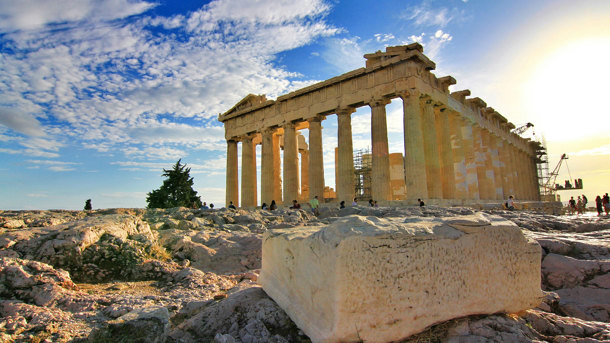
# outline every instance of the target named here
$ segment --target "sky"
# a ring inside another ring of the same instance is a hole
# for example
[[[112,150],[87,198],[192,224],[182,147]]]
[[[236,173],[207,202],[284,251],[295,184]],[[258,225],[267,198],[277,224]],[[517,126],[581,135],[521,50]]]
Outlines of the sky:
[[[82,209],[86,199],[92,199],[93,208],[146,207],[146,194],[162,185],[162,172],[180,159],[190,167],[195,189],[205,202],[224,205],[226,143],[223,128],[216,118],[248,94],[266,94],[269,99],[364,66],[363,55],[392,46],[420,42],[426,55],[436,63],[436,76],[452,75],[457,81],[452,90],[470,89],[473,97],[479,97],[517,126],[530,122],[535,126],[523,135],[545,141],[552,170],[564,152],[570,157],[556,179],[583,178],[584,190],[560,193],[563,199],[585,193],[591,202],[597,195],[610,191],[610,107],[606,104],[610,89],[610,1],[520,0],[371,1],[361,0],[217,0],[213,1],[79,0],[0,0],[0,209]],[[325,184],[334,188],[334,148],[336,144],[336,117],[331,115],[323,122]],[[402,152],[402,119],[400,99],[387,106],[390,152]],[[370,109],[362,106],[352,117],[355,149],[370,147]],[[257,164],[260,178],[260,145]]]

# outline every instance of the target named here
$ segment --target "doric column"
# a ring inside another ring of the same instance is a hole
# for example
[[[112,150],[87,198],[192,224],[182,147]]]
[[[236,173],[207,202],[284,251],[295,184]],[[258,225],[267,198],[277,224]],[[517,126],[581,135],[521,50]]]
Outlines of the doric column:
[[[504,163],[503,174],[505,177],[507,187],[505,193],[505,199],[511,195],[515,196],[516,189],[514,182],[515,182],[513,173],[514,169],[512,158],[511,149],[512,151],[512,146],[509,141],[503,141],[503,154],[500,155]]]
[[[292,201],[298,198],[298,192],[299,188],[298,179],[298,152],[295,124],[291,122],[284,125],[284,169],[283,177],[284,185],[283,203],[286,205],[290,205]]]
[[[301,201],[307,201],[309,198],[309,151],[305,149],[300,149],[299,151],[301,163],[300,165],[301,167],[300,182],[301,180],[301,190],[300,197]]]
[[[353,149],[352,138],[351,115],[355,110],[352,108],[345,108],[337,111],[338,129],[338,152],[337,175],[338,180],[336,181],[337,187],[337,201],[345,201],[349,204],[354,197],[354,180]]]
[[[510,145],[510,156],[512,169],[511,173],[513,177],[514,195],[517,199],[523,199],[522,185],[522,181],[519,174],[519,165],[517,157],[517,149],[514,145]]]
[[[323,198],[323,193],[325,184],[324,179],[323,151],[322,140],[322,129],[321,122],[324,117],[319,116],[309,120],[309,123],[309,177],[309,190],[310,198],[317,196],[321,201]]]
[[[390,99],[374,99],[368,104],[371,108],[371,130],[372,152],[372,170],[371,195],[374,200],[391,200],[390,174],[388,141],[387,130],[387,123],[385,105],[390,103]]]
[[[455,199],[468,199],[468,187],[466,181],[466,161],[464,151],[464,142],[462,136],[462,121],[459,113],[451,112],[449,114],[449,121],[451,140],[451,144],[454,168],[455,190]]]
[[[462,134],[464,145],[463,144],[466,164],[466,180],[468,188],[468,199],[476,200],[480,200],[479,186],[476,161],[475,157],[473,133],[473,124],[465,119],[462,128]]]
[[[422,117],[420,103],[420,95],[418,92],[410,91],[397,94],[403,99],[403,112],[405,163],[405,173],[406,199],[412,202],[419,198],[428,199],[425,151],[423,146]]]
[[[270,128],[267,128],[262,131],[261,155],[262,153],[261,162],[261,202],[269,205],[273,199],[274,175],[273,169],[274,165],[273,136],[274,130]]]
[[[499,138],[493,133],[489,133],[489,147],[491,155],[493,171],[494,171],[495,200],[500,200],[504,198],[503,185],[503,178],[501,174],[501,163],[499,157],[498,143]]]
[[[228,206],[230,204],[231,200],[235,206],[239,206],[239,195],[238,164],[237,141],[233,140],[227,140],[227,153],[226,176],[226,202],[225,206]]]
[[[487,196],[489,200],[497,199],[495,180],[495,172],[493,162],[492,150],[491,143],[490,133],[485,129],[481,129],[481,134],[482,152],[484,153],[484,157],[485,175],[487,179],[488,194]]]
[[[256,206],[257,202],[257,193],[256,162],[255,146],[252,136],[248,136],[242,139],[242,179],[241,183],[242,187],[241,192],[241,196],[242,200],[241,207],[249,207]]]
[[[533,200],[537,201],[541,201],[540,194],[540,188],[538,176],[538,170],[536,162],[537,158],[537,156],[535,157],[531,156],[533,157],[530,157],[532,161],[531,163],[531,167],[533,171]]]
[[[435,128],[437,135],[437,145],[439,150],[441,183],[442,189],[442,199],[454,199],[455,197],[456,182],[454,172],[454,167],[449,122],[448,111],[443,106],[435,106]]]
[[[507,145],[501,137],[495,137],[496,149],[498,153],[498,167],[499,165],[498,173],[502,187],[502,199],[506,199],[511,193],[511,186],[509,177],[508,172],[508,168],[506,155]]]
[[[428,97],[421,100],[422,112],[422,122],[424,142],[424,148],[426,163],[427,186],[428,192],[428,198],[437,199],[442,198],[442,185],[440,169],[440,162],[439,149],[437,143],[437,136],[434,110],[432,102]]]
[[[476,167],[478,183],[480,199],[486,200],[490,199],[490,187],[486,173],[486,164],[485,166],[486,157],[483,145],[481,130],[480,126],[475,125],[473,128],[473,137]]]
[[[283,192],[281,172],[282,172],[281,160],[280,151],[280,136],[274,133],[272,137],[273,141],[272,149],[273,153],[273,193],[272,200],[275,200],[277,204],[282,203],[282,196]]]

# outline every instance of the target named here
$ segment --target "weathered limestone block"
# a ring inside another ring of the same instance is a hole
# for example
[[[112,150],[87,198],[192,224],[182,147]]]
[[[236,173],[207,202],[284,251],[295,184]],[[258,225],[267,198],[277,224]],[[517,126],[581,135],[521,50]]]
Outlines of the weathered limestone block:
[[[306,227],[271,230],[264,235],[262,269],[259,281],[265,290],[289,315],[297,325],[315,342],[386,342],[399,340],[421,331],[431,325],[461,316],[502,312],[514,313],[537,306],[543,297],[540,287],[541,249],[535,241],[524,237],[517,225],[498,217],[478,214],[470,216],[440,218],[414,217],[390,219],[356,216],[345,217],[325,227]]]

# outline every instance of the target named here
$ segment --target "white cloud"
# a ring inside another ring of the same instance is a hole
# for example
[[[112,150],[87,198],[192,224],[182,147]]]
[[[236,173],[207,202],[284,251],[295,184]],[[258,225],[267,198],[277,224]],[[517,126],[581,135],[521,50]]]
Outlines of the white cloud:
[[[360,37],[353,37],[351,38],[330,38],[325,41],[325,49],[321,54],[322,59],[341,73],[347,72],[359,68],[364,67],[365,63],[365,59],[363,58],[364,52],[361,46]]]
[[[610,144],[590,149],[581,150],[576,152],[569,153],[568,155],[579,156],[595,156],[610,155]]]
[[[23,112],[18,109],[2,106],[0,106],[0,124],[5,126],[18,132],[30,136],[44,136],[45,132],[37,119],[32,114]]]
[[[27,168],[32,169],[42,168],[40,167],[46,166],[48,170],[55,171],[55,172],[70,171],[76,170],[75,166],[80,163],[70,162],[57,161],[47,160],[27,160],[26,162],[32,164]]]
[[[0,0],[0,32],[9,32],[17,30],[29,30],[40,29],[50,24],[60,24],[85,20],[110,20],[122,18],[141,13],[155,6],[154,4],[142,1],[124,0],[56,0],[52,1],[38,0]]]
[[[224,150],[223,135],[219,127],[201,120],[214,118],[248,93],[265,94],[272,98],[312,82],[295,80],[299,76],[274,65],[275,54],[307,44],[318,38],[336,34],[339,30],[325,23],[324,17],[330,7],[324,0],[245,2],[230,0],[216,0],[185,16],[147,17],[146,11],[156,5],[151,2],[134,0],[78,1],[59,0],[55,2],[27,0],[22,1],[0,0],[0,32],[9,32],[0,37],[0,43],[10,45],[15,54],[0,54],[0,107],[14,106],[24,112],[17,118],[0,114],[0,123],[25,135],[46,138],[47,146],[24,140],[25,151],[36,156],[58,157],[60,147],[70,144],[107,153],[118,152],[130,157],[147,158],[168,158],[187,149]],[[153,33],[149,30],[153,26],[171,30],[171,34]],[[134,15],[140,15],[129,21],[121,19]],[[269,44],[269,37],[273,37],[273,44]]]
[[[447,26],[450,22],[455,20],[464,16],[464,13],[456,8],[450,9],[446,7],[434,8],[432,7],[430,2],[425,1],[420,4],[421,5],[408,7],[402,15],[403,19],[413,22],[416,26],[434,26],[443,27]]]
[[[374,36],[377,42],[387,42],[392,40],[396,38],[395,37],[393,34],[374,34]]]

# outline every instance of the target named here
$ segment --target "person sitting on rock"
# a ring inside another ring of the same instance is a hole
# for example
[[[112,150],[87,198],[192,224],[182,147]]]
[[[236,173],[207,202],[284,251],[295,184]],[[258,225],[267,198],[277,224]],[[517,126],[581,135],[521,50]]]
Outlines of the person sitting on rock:
[[[512,211],[516,209],[515,208],[514,199],[512,195],[510,195],[507,202],[507,206],[508,210]]]
[[[424,207],[425,205],[424,201],[419,198],[417,200],[420,207]]]
[[[209,205],[211,210],[212,209],[214,208],[214,204],[210,203],[212,204]]]
[[[230,209],[236,209],[236,207],[231,200],[228,207]]]
[[[301,206],[298,202],[297,200],[293,200],[292,205],[290,208],[291,209],[300,209],[301,207]]]
[[[272,201],[269,208],[270,211],[273,211],[277,209],[277,206],[275,200],[272,200]]]
[[[201,209],[205,209],[203,210],[208,209],[209,209],[209,208],[206,203],[207,202],[203,202],[202,207],[201,205]]]
[[[357,200],[358,199],[354,198],[352,204],[352,206],[357,206]]]
[[[369,207],[374,207],[374,203],[373,199],[370,199],[368,203],[369,203]]]
[[[261,207],[262,210],[267,210],[268,209],[268,205],[265,203],[263,203]]]
[[[345,201],[341,201],[340,204],[340,209],[346,208],[345,207]]]

